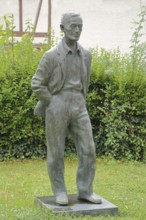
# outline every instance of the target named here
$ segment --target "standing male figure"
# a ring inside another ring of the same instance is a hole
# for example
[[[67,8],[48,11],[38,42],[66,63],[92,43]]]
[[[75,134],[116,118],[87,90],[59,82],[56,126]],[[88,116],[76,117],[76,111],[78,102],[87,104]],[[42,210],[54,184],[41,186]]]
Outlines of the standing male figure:
[[[48,171],[53,192],[56,197],[56,203],[63,205],[68,205],[68,200],[66,188],[64,180],[64,161],[65,139],[70,132],[76,147],[79,161],[76,182],[77,180],[78,199],[86,200],[93,203],[102,203],[98,196],[98,195],[94,193],[92,188],[95,171],[96,156],[90,120],[86,109],[85,98],[89,83],[90,68],[91,62],[91,56],[90,52],[85,50],[82,46],[77,43],[78,40],[82,31],[82,19],[79,14],[71,13],[63,14],[60,27],[64,35],[64,37],[61,42],[50,50],[46,52],[40,62],[36,72],[32,79],[31,87],[36,94],[39,100],[35,109],[35,114],[45,117],[45,124],[47,144],[47,151]]]

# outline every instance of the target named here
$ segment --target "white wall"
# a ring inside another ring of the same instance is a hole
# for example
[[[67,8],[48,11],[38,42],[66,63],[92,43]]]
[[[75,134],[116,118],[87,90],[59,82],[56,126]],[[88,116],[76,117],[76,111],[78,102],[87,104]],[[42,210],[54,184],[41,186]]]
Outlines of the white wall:
[[[119,47],[124,52],[129,50],[130,41],[133,31],[131,28],[132,26],[131,22],[135,19],[137,19],[137,14],[139,14],[141,9],[140,5],[146,5],[146,0],[141,1],[139,0],[52,0],[52,26],[59,34],[59,27],[60,18],[62,14],[68,11],[72,11],[79,12],[83,18],[84,24],[83,32],[80,41],[85,47],[97,47],[95,46],[103,47],[107,49],[111,49]]]
[[[80,40],[80,42],[83,46],[87,48],[92,47],[103,47],[107,49],[111,49],[119,47],[124,52],[129,50],[130,41],[133,31],[131,28],[133,20],[137,20],[137,14],[139,14],[141,9],[141,5],[146,5],[146,0],[52,0],[52,27],[55,32],[56,36],[60,37],[60,31],[59,27],[62,14],[71,11],[77,12],[81,14],[84,23],[83,30]],[[18,22],[18,0],[0,0],[0,16],[7,12],[14,13],[16,21],[16,29],[18,30],[19,25]],[[31,18],[32,22],[34,22],[38,4],[39,0],[23,0],[24,14],[24,20]],[[37,31],[47,31],[47,0],[43,0],[43,3],[39,22],[38,23]],[[41,40],[38,38],[37,42]],[[145,38],[146,41],[146,35]]]

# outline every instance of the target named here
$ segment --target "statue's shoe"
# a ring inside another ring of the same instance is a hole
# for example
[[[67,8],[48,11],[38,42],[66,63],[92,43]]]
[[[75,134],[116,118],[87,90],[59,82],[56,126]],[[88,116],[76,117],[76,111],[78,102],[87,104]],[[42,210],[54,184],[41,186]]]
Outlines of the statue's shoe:
[[[64,192],[59,193],[56,197],[56,203],[60,205],[65,205],[63,206],[68,205],[68,198],[66,193]]]
[[[86,195],[82,196],[79,195],[78,198],[79,200],[83,200],[93,203],[97,204],[101,204],[102,203],[102,199],[95,193],[93,192],[91,195],[87,196]]]

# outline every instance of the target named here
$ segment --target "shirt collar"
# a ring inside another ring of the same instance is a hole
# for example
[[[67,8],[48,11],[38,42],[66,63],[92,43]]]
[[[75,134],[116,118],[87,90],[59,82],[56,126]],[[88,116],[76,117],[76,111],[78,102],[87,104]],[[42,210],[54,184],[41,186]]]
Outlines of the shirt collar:
[[[63,47],[65,51],[66,56],[68,53],[72,53],[72,51],[68,46],[65,41],[63,37],[62,41],[63,43]],[[77,42],[77,52],[80,56],[81,52],[81,51]]]

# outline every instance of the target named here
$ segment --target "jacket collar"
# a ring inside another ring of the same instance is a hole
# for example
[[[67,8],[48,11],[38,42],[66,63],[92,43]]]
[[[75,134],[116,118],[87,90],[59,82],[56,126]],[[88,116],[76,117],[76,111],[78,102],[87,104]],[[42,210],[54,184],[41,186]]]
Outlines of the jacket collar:
[[[64,40],[63,38],[59,43],[57,47],[57,51],[59,56],[60,56],[60,57],[62,61],[71,50],[67,45]],[[77,44],[77,50],[80,55],[83,56],[83,50],[82,46],[78,43]]]

